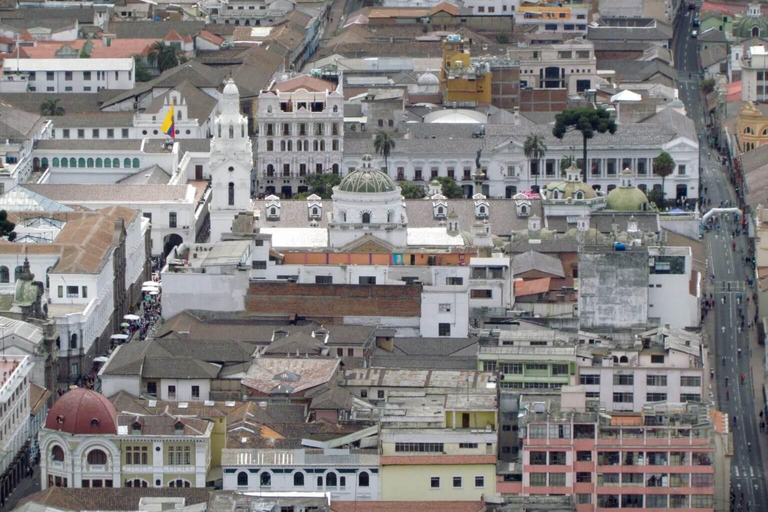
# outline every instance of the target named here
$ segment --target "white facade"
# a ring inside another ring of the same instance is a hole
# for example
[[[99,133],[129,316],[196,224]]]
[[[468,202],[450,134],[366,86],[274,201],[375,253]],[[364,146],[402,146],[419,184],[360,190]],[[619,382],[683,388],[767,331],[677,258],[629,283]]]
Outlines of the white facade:
[[[515,16],[520,6],[521,2],[520,0],[464,0],[464,7],[472,10],[472,15],[494,15]]]
[[[742,101],[764,101],[768,100],[768,53],[763,46],[754,46],[746,49],[741,62]]]
[[[221,112],[217,117],[215,123],[214,137],[211,143],[211,157],[210,162],[212,181],[212,197],[210,207],[210,242],[220,241],[222,234],[231,232],[233,218],[238,214],[251,209],[250,196],[251,172],[253,165],[253,152],[248,131],[248,122],[246,117],[240,113],[239,101],[239,92],[233,80],[229,79],[224,89],[220,103]]]
[[[667,198],[685,197],[692,198],[698,197],[699,175],[699,157],[698,142],[680,134],[658,144],[640,144],[624,145],[617,134],[613,144],[601,144],[593,139],[588,147],[588,157],[597,172],[590,172],[588,184],[605,192],[620,185],[619,172],[628,167],[632,172],[632,182],[642,189],[649,190],[662,187],[662,177],[653,175],[652,163],[662,150],[668,152],[678,165],[677,171],[665,180]],[[479,160],[486,177],[482,184],[482,193],[491,198],[509,198],[536,185],[543,188],[550,183],[561,182],[560,161],[574,154],[580,156],[580,144],[574,150],[567,141],[546,141],[548,150],[545,158],[540,161],[541,173],[537,176],[530,171],[530,163],[523,153],[524,130],[520,129],[519,135],[501,135],[505,132],[516,132],[516,128],[503,125],[486,125],[486,138],[493,133],[498,145],[487,145]],[[476,168],[477,152],[467,148],[473,139],[454,140],[450,150],[444,149],[445,144],[420,135],[417,141],[399,140],[389,159],[389,175],[393,179],[422,183],[431,178],[433,170],[437,177],[452,176],[465,191],[465,196],[472,197],[475,183],[472,175]],[[347,140],[343,169],[359,168],[364,155],[368,154],[372,145],[370,141]],[[631,138],[633,130],[638,132],[637,140],[645,140],[650,132],[662,126],[641,125],[621,125],[617,132],[626,131],[624,137]],[[373,166],[383,169],[384,159],[376,154]]]
[[[96,58],[78,59],[8,59],[4,64],[4,72],[27,76],[27,90],[31,92],[74,93],[96,93],[104,89],[121,90],[128,90],[135,87],[135,61],[131,58],[100,59]]]
[[[222,454],[223,489],[242,492],[267,491],[280,492],[305,491],[319,491],[330,492],[332,501],[378,501],[380,494],[380,480],[379,456],[373,453],[357,453],[348,449],[334,449],[332,454],[312,453],[305,449],[289,450],[242,450],[226,449]],[[279,472],[272,469],[279,468]]]
[[[137,113],[134,118],[135,133],[141,137],[167,139],[167,135],[159,130],[172,105],[174,109],[175,139],[202,139],[209,138],[213,131],[215,108],[211,111],[209,116],[204,119],[190,118],[188,100],[179,90],[171,90],[164,99],[164,103],[161,109],[155,113]]]
[[[332,220],[329,224],[329,245],[336,248],[343,247],[350,243],[367,235],[372,235],[396,247],[404,247],[408,246],[407,235],[407,217],[403,203],[400,186],[390,192],[370,193],[348,192],[335,187],[333,194],[333,213]]]
[[[3,138],[0,142],[0,194],[10,190],[18,184],[26,181],[35,169],[36,161],[33,154],[38,141],[44,141],[52,136],[53,130],[51,121],[40,121],[33,129],[25,139]],[[13,112],[8,108],[5,122],[12,126]]]
[[[496,256],[487,258],[473,258],[470,262],[469,299],[469,307],[473,310],[488,310],[503,315],[514,306],[514,298],[513,273],[511,267],[511,259],[507,257]]]
[[[601,80],[597,72],[597,63],[592,42],[580,38],[576,38],[570,41],[549,45],[526,45],[508,50],[508,57],[520,60],[520,88],[528,87],[548,89],[567,88],[569,96],[579,94],[584,94],[587,90],[595,88],[600,84]]]
[[[649,279],[648,316],[652,318],[659,318],[659,325],[668,325],[673,328],[697,328],[700,324],[700,301],[702,293],[702,279],[700,274],[692,269],[693,259],[690,247],[654,247],[649,249],[649,255],[651,259]]]
[[[542,5],[526,6],[519,9],[515,19],[515,25],[532,25],[536,27],[536,32],[554,32],[572,34],[586,34],[589,21],[590,4],[571,4],[561,7],[557,4]]]
[[[301,88],[292,92],[279,92],[280,84],[276,84],[274,90],[264,91],[259,94],[257,120],[259,133],[256,173],[254,177],[254,191],[259,194],[269,195],[274,194],[287,196],[308,190],[306,176],[317,173],[340,173],[344,146],[344,117],[343,110],[344,98],[340,90],[315,92]]]
[[[206,0],[202,5],[203,10],[208,13],[208,17],[211,23],[219,23],[248,26],[267,25],[291,12],[295,6],[295,2],[288,0]]]
[[[0,416],[0,465],[0,474],[4,474],[8,470],[16,455],[27,443],[29,436],[29,419],[31,407],[29,400],[29,388],[33,366],[32,359],[28,356],[20,356],[4,355],[3,361],[0,365],[0,369],[3,373],[3,382],[0,388],[0,404],[2,412]]]

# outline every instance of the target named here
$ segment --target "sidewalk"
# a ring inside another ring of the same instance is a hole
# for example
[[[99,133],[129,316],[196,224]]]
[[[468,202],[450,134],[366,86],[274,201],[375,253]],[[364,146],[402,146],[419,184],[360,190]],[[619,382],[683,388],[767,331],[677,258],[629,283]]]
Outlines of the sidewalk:
[[[13,510],[18,504],[20,500],[36,492],[40,491],[40,468],[39,464],[33,467],[33,475],[30,477],[25,477],[11,494],[3,507],[0,507],[0,511],[5,512]]]

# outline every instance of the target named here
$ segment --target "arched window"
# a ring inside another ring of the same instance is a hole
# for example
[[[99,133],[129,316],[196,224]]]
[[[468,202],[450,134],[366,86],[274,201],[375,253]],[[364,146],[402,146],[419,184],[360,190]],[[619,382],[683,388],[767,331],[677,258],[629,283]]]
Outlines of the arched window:
[[[71,168],[77,167],[77,159],[74,157],[70,157],[69,162],[69,167],[73,167]]]
[[[0,266],[0,283],[9,283],[9,271],[8,267],[4,266]]]
[[[113,168],[118,168],[120,167],[120,163],[119,158],[113,158],[112,165]]]
[[[332,174],[336,175],[339,174],[339,165],[337,164],[333,164],[332,167]]]
[[[384,125],[384,121],[381,119],[379,119],[378,122],[378,127],[383,127]]]
[[[14,279],[15,281],[18,280],[23,271],[23,267],[21,266],[16,266],[14,272]]]
[[[76,333],[73,333],[71,336],[69,349],[77,349],[78,347],[78,338]]]
[[[576,194],[576,199],[580,200],[584,198],[584,195],[582,191],[578,191]]]
[[[133,161],[133,167],[135,168],[139,168],[140,166],[140,162],[138,158],[134,158]]]
[[[334,106],[333,109],[333,113],[337,113],[338,111],[338,106]]]
[[[95,465],[106,465],[107,461],[107,456],[104,450],[96,449],[89,452],[87,456],[87,460],[88,464]]]
[[[78,167],[83,168],[86,166],[86,162],[85,158],[81,157],[77,160],[77,165]]]
[[[274,167],[272,164],[268,164],[267,167],[267,176],[270,177],[274,176]]]
[[[245,125],[243,124],[241,124],[241,137],[245,138]]]
[[[618,364],[619,360],[617,356],[614,356],[612,357],[613,361],[614,364]]]
[[[393,217],[394,213],[394,212],[390,210],[390,211],[387,212],[387,221],[388,223],[392,222]]]
[[[182,112],[183,111],[179,110],[177,112],[177,118],[178,120],[182,120],[183,117]]]
[[[309,142],[308,140],[304,140],[303,146],[304,144],[304,150],[305,152],[309,151]]]
[[[313,216],[317,216],[318,214],[318,209],[317,207],[313,207],[312,210],[312,214]]]
[[[369,487],[370,483],[370,481],[369,483],[370,477],[369,473],[365,472],[361,472],[359,475],[358,480],[359,484],[358,482],[359,487]]]
[[[94,159],[92,158],[88,158],[87,161],[87,167],[89,168],[93,168],[94,164]]]
[[[326,141],[322,140],[320,142],[320,151],[325,151],[325,142]]]
[[[52,161],[52,166],[55,167],[59,167],[59,159],[58,157],[54,157]]]
[[[229,129],[229,138],[232,139],[234,138],[234,127],[230,122]]]
[[[54,267],[48,267],[46,270],[46,289],[49,289],[50,287],[50,283],[49,274],[51,270]]]
[[[273,208],[270,209],[270,216],[275,217],[279,214],[277,214],[277,209],[273,207]]]
[[[305,480],[304,473],[300,472],[296,472],[293,476],[293,483],[294,487],[303,487],[305,484]]]
[[[292,142],[293,141],[289,140],[287,142],[287,151],[292,151]]]
[[[744,130],[744,134],[751,135],[749,134],[753,134],[753,131],[751,127],[749,126],[747,126]]]
[[[63,449],[59,446],[57,445],[52,448],[51,453],[52,460],[58,462],[63,462],[64,460],[65,455]]]
[[[103,162],[101,158],[96,158],[95,162],[95,166],[98,168],[104,167],[103,166]]]
[[[315,151],[315,152],[319,150],[319,142],[316,140],[314,140],[313,143],[313,151]]]
[[[126,481],[126,487],[141,488],[145,488],[149,487],[147,481],[139,479],[133,479],[135,480],[130,480]]]
[[[169,483],[169,487],[174,488],[183,488],[181,487],[190,488],[191,486],[190,481],[179,479],[175,480],[174,480]]]
[[[628,363],[628,357],[625,355],[624,355],[620,357],[619,362],[622,363]]]
[[[228,186],[228,203],[230,206],[234,206],[235,198],[235,192],[234,183],[230,182]]]
[[[280,143],[280,151],[286,151],[286,142],[285,140],[281,140]]]
[[[263,487],[270,487],[271,485],[271,473],[265,471],[260,474],[260,486]]]
[[[336,487],[337,485],[337,478],[336,474],[331,472],[326,475],[326,487]]]
[[[49,167],[49,163],[48,158],[44,157],[41,160],[41,166],[44,170],[45,169]]]
[[[248,486],[248,474],[246,471],[242,471],[238,473],[237,478],[237,484],[239,487],[244,486]]]
[[[105,158],[104,161],[104,167],[107,168],[111,168],[112,160],[109,158]]]
[[[218,138],[221,138],[222,134],[222,128],[220,123],[218,126]]]
[[[760,29],[758,26],[754,26],[752,29],[752,36],[753,38],[757,38],[760,37]]]
[[[125,158],[123,162],[123,167],[128,168],[132,167],[131,166],[131,159],[129,158]]]
[[[479,212],[482,216],[483,215],[487,212],[486,211],[484,206],[480,206],[479,208]]]
[[[269,140],[268,140],[266,144],[266,149],[269,153],[270,152],[274,151],[274,146],[273,141]]]
[[[441,206],[437,208],[437,214],[440,215],[444,215],[444,210],[442,206]]]
[[[367,224],[369,224],[371,219],[371,214],[368,212],[364,212],[362,215],[362,223]]]

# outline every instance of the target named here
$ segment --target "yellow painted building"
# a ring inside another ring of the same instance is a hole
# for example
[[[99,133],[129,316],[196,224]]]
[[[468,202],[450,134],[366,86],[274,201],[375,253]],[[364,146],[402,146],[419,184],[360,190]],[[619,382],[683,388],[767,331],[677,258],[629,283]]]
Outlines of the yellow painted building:
[[[533,18],[549,20],[567,20],[571,18],[571,7],[561,7],[548,5],[546,6],[531,6],[526,5],[518,7],[518,15],[528,19]]]
[[[738,119],[738,125],[737,136],[738,146],[742,152],[747,152],[768,143],[768,105],[756,104],[753,102],[749,101],[742,103]]]
[[[440,75],[440,83],[444,103],[459,103],[465,106],[480,105],[487,105],[491,103],[492,97],[492,75],[489,64],[483,62],[479,63],[472,63],[469,46],[460,35],[449,35],[443,40],[442,55],[443,60]]]

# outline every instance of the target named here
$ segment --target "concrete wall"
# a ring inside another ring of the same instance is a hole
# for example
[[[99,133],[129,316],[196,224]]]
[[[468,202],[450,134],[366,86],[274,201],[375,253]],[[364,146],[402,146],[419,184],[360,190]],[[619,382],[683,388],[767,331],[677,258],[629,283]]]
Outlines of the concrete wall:
[[[168,272],[163,274],[163,316],[168,319],[186,309],[195,309],[226,312],[241,311],[245,309],[245,298],[248,287],[248,272],[237,272],[231,275],[192,273],[176,273]],[[194,289],[194,293],[189,292]]]
[[[581,328],[617,328],[646,327],[648,316],[648,291],[649,279],[648,256],[646,251],[611,251],[580,254],[579,260],[580,283],[579,304]]]

